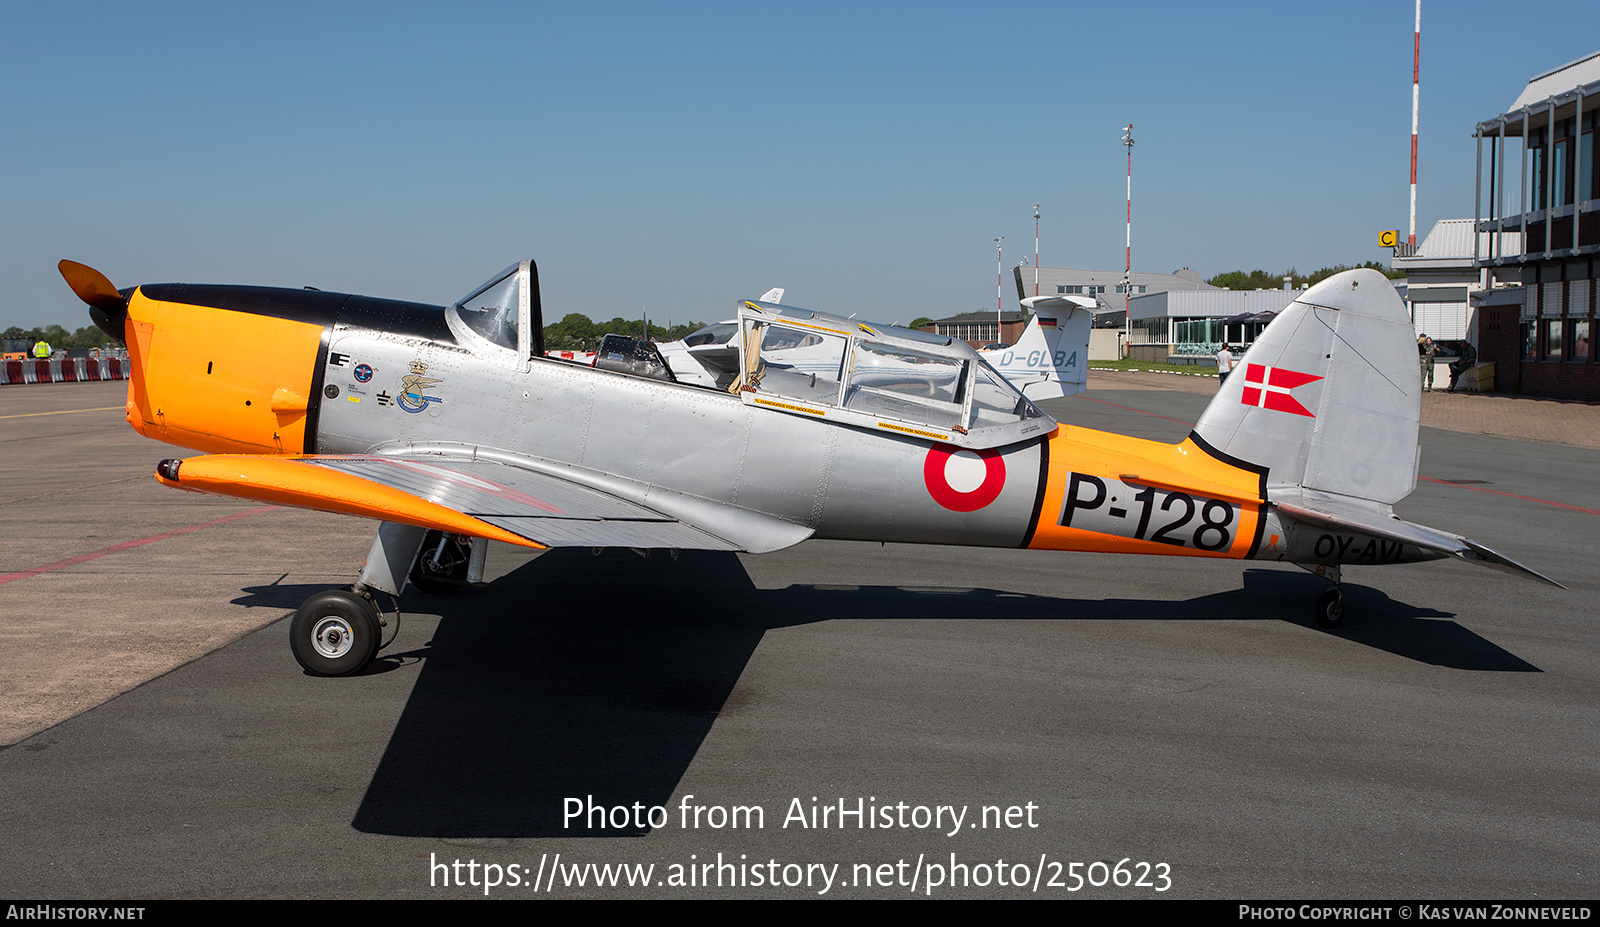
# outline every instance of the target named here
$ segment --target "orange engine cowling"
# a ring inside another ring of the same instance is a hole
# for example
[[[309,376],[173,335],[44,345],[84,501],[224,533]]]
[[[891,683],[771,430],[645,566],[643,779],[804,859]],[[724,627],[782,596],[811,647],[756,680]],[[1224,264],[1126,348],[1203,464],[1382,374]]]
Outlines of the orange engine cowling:
[[[305,449],[308,410],[324,326],[313,322],[149,298],[139,288],[128,298],[125,337],[132,368],[126,418],[140,434],[177,445],[213,453],[300,453]]]

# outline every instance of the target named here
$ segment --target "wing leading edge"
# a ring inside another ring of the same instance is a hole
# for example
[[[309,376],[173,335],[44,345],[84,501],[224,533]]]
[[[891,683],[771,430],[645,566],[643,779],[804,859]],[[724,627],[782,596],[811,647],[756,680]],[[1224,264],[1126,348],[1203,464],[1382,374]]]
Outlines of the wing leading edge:
[[[156,475],[160,482],[177,488],[359,516],[470,535],[530,547],[634,547],[740,551],[770,549],[774,518],[735,510],[736,518],[714,519],[722,533],[581,483],[496,460],[447,457],[430,454],[279,457],[210,455],[163,463]],[[790,544],[809,536],[811,530],[784,522],[778,530]],[[726,529],[752,520],[762,522],[748,539]]]

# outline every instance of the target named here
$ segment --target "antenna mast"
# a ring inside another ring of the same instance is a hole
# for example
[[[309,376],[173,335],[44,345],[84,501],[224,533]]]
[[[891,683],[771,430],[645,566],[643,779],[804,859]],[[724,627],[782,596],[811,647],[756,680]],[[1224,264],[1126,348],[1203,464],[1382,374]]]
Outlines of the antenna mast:
[[[1421,0],[1416,0],[1414,43],[1413,96],[1410,184],[1410,219],[1408,244],[1414,248],[1416,244],[1416,213],[1419,91],[1420,63],[1420,34]]]
[[[1005,236],[993,239],[996,245],[997,275],[997,333],[995,341],[999,343],[1002,324],[1001,318],[1002,310],[1002,298],[1003,290],[1002,286],[1003,274],[1001,260],[1001,243]]]
[[[1125,274],[1123,280],[1123,287],[1125,299],[1125,329],[1124,342],[1127,352],[1126,356],[1131,356],[1131,320],[1129,309],[1131,286],[1131,158],[1134,141],[1132,134],[1132,123],[1127,126],[1122,140],[1127,149],[1127,217]]]

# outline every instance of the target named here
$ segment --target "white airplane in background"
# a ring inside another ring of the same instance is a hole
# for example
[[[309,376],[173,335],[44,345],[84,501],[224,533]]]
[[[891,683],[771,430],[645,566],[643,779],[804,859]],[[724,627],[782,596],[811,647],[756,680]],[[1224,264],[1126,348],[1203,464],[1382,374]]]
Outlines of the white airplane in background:
[[[1074,296],[1028,297],[1020,302],[1033,316],[1016,344],[979,352],[990,365],[1028,398],[1035,401],[1074,395],[1086,388],[1087,350],[1095,303],[1091,298]],[[660,354],[678,382],[711,387],[734,381],[739,372],[739,348],[735,339],[740,326],[731,320],[707,326],[682,340],[658,345]],[[839,371],[826,369],[838,361],[837,355],[825,349],[822,337],[801,338],[791,345],[763,345],[763,352],[799,372],[837,378]],[[872,361],[878,376],[892,377],[913,370],[921,377],[932,372],[903,356],[856,358],[856,362]],[[781,304],[784,288],[773,288],[759,302]],[[896,330],[902,337],[910,330]]]
[[[1035,401],[1074,395],[1085,390],[1087,374],[1087,349],[1096,304],[1092,298],[1077,296],[1050,296],[1024,298],[1021,303],[1033,316],[1015,345],[980,352],[986,361],[1028,398]]]
[[[736,378],[740,370],[739,349],[735,337],[740,328],[737,320],[729,320],[704,327],[681,340],[656,345],[662,358],[678,382],[715,388]],[[764,303],[781,304],[785,288],[771,288],[758,300]]]

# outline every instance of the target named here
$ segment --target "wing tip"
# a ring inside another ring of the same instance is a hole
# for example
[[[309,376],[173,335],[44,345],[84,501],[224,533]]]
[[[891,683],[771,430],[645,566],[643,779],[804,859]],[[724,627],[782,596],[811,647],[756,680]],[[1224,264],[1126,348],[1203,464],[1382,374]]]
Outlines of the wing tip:
[[[1513,575],[1517,575],[1536,580],[1563,590],[1568,587],[1521,563],[1469,538],[1461,538],[1466,550],[1453,552],[1455,556],[1462,560],[1496,569]]]

